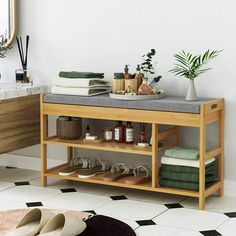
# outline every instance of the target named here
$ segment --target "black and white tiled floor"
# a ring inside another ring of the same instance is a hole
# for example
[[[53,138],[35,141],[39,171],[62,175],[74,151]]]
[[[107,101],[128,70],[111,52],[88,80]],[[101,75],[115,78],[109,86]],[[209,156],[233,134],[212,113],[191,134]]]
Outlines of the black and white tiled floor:
[[[205,212],[197,210],[197,203],[196,199],[178,196],[117,188],[69,181],[62,181],[49,179],[49,187],[45,188],[40,187],[39,172],[27,170],[10,168],[0,167],[0,211],[11,209],[30,207],[35,207],[65,209],[84,211],[107,215],[125,222],[133,228],[138,236],[150,236],[154,235],[163,236],[215,236],[219,235],[230,236],[236,235],[236,197],[232,197],[226,196],[221,199],[213,196],[207,199]]]

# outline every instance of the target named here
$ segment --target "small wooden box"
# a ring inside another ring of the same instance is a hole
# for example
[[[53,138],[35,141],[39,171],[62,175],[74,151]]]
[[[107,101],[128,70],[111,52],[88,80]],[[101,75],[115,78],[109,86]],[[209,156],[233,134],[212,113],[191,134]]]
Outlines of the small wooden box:
[[[57,119],[57,136],[62,139],[72,140],[81,138],[82,132],[82,121],[81,119],[75,120],[71,120],[65,121],[67,120],[61,120]]]

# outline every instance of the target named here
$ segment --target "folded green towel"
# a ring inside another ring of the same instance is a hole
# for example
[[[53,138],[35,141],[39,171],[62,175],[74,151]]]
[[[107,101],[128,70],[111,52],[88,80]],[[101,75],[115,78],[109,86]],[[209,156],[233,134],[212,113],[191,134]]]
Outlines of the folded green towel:
[[[59,77],[68,78],[100,78],[100,79],[104,78],[104,73],[100,73],[88,72],[82,72],[72,71],[68,72],[64,71],[60,71],[62,72],[59,72]]]
[[[181,159],[195,160],[199,159],[199,150],[192,149],[188,149],[180,147],[174,147],[176,148],[167,149],[165,152],[165,156]]]
[[[161,169],[160,172],[161,179],[162,178],[170,180],[178,181],[182,182],[199,183],[199,174],[187,173],[183,173],[175,172],[165,171]],[[205,179],[206,183],[214,181],[217,179],[216,174],[213,169],[212,173],[209,173],[205,175]]]
[[[183,182],[171,180],[165,179],[161,179],[160,182],[160,186],[174,188],[190,190],[198,191],[199,189],[199,184],[197,183]],[[213,182],[206,183],[205,186],[206,188],[215,183],[217,181],[211,181]]]
[[[199,172],[199,168],[193,167],[184,166],[174,165],[162,164],[161,167],[162,170],[166,171],[170,171],[184,173],[193,173],[198,174]],[[217,170],[217,161],[215,161],[211,163],[207,165],[206,164],[205,171],[207,173],[212,173],[212,171]]]

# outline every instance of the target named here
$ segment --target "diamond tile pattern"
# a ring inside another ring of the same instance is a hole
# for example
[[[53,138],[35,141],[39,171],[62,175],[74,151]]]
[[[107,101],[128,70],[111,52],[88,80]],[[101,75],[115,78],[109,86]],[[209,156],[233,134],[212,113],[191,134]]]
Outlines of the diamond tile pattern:
[[[205,236],[217,236],[222,235],[220,233],[215,230],[211,230],[207,231],[200,231],[201,234]]]
[[[26,207],[40,207],[44,205],[40,202],[29,202],[25,204],[28,206]]]
[[[183,208],[184,207],[180,204],[178,203],[174,203],[172,204],[165,204],[165,206],[169,209],[179,208]]]
[[[111,199],[115,201],[118,200],[125,200],[128,198],[126,196],[122,195],[118,196],[110,196]]]
[[[178,236],[219,236],[217,235],[233,236],[236,231],[236,197],[232,197],[226,196],[222,198],[215,198],[211,197],[207,199],[205,211],[198,211],[195,199],[183,197],[171,195],[166,195],[129,189],[113,188],[105,186],[95,185],[70,181],[66,181],[54,182],[50,180],[48,188],[43,188],[39,186],[40,178],[40,173],[36,171],[32,171],[8,167],[0,167],[1,176],[0,187],[0,211],[30,207],[57,208],[57,209],[85,211],[94,214],[103,214],[115,218],[124,222],[129,225],[135,232],[137,236],[163,235]]]
[[[67,188],[65,189],[61,189],[59,190],[63,193],[76,192],[77,192],[75,188]]]
[[[236,218],[236,212],[228,212],[230,213],[226,213],[224,214],[231,218]]]
[[[27,181],[22,181],[24,182],[16,182],[14,183],[16,187],[17,186],[29,185],[31,184]]]
[[[156,225],[156,223],[151,220],[140,220],[135,222],[140,226],[145,226]]]

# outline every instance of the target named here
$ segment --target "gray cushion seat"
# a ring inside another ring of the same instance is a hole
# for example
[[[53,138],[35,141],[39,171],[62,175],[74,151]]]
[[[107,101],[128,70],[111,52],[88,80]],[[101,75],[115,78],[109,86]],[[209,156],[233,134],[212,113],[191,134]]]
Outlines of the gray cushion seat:
[[[151,100],[131,101],[111,99],[108,94],[104,95],[94,96],[89,97],[81,96],[63,95],[49,94],[44,95],[44,103],[63,104],[90,106],[106,107],[121,108],[133,109],[146,110],[161,111],[172,112],[191,113],[200,114],[200,105],[208,102],[214,99],[209,98],[202,98],[198,101],[185,101],[184,97],[178,96],[171,96],[167,95],[160,99],[156,100]]]

